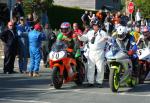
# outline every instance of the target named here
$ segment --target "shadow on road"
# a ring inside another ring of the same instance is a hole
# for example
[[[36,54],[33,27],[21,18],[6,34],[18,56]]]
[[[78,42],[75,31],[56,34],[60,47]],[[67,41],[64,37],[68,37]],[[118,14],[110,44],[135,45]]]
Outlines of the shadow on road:
[[[136,86],[133,88],[127,90],[127,92],[131,93],[132,91],[132,93],[137,92],[150,92],[150,83],[144,83],[146,84],[141,84]]]

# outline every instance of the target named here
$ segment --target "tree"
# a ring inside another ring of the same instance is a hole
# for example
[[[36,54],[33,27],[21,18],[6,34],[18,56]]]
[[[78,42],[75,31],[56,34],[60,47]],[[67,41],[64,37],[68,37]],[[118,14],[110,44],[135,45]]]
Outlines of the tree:
[[[137,10],[139,8],[141,10],[142,14],[145,18],[150,18],[150,0],[133,0],[133,1],[135,4],[135,10]]]
[[[35,12],[33,11],[37,12],[41,12],[47,10],[48,10],[49,7],[52,6],[52,5],[54,1],[55,0],[25,0],[23,1],[24,5],[24,9],[26,14],[28,13]]]

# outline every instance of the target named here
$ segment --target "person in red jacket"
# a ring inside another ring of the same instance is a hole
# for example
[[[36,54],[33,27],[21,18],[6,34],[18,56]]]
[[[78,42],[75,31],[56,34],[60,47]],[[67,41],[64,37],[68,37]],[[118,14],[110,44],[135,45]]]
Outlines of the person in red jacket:
[[[73,33],[78,36],[78,35],[82,35],[82,32],[79,28],[78,23],[73,23]]]

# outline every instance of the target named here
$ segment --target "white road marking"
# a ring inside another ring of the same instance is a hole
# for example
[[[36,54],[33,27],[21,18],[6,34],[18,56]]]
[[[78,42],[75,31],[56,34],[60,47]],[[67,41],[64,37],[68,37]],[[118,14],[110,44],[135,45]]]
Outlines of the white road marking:
[[[44,91],[51,90],[49,88],[47,89],[34,88],[3,88],[2,90],[4,91],[5,90],[18,91],[23,91],[21,90],[26,91],[31,91],[29,90],[38,91]],[[1,88],[0,87],[0,89],[1,89]]]
[[[111,93],[97,92],[93,92],[89,91],[91,92],[87,91],[73,91],[76,92],[84,93],[97,94],[106,95],[110,95],[123,96],[129,96],[142,97],[150,97],[150,94],[144,94],[146,95],[142,94],[144,95],[140,94],[136,94],[130,93],[123,92],[125,93]]]
[[[7,99],[3,98],[0,98],[0,101],[5,101],[9,102],[7,101],[14,102],[18,102],[31,103],[53,103],[51,102],[40,101],[30,100],[21,100],[15,99],[11,99],[5,98]]]
[[[142,97],[150,97],[150,94],[137,94],[125,92],[121,93],[112,93],[114,92],[107,93],[109,92],[105,93],[107,92],[94,91],[90,91],[90,93],[87,89],[87,91],[84,89],[70,89],[72,88],[67,89],[63,88],[65,89],[61,88],[63,89],[56,89],[53,87],[51,87],[49,88],[42,89],[38,88],[6,88],[1,91],[3,91],[7,90],[14,91],[31,91],[29,90],[34,91],[42,91],[45,93],[39,93],[42,94],[49,94],[51,92],[66,92],[64,91],[69,92],[84,93],[96,94],[105,95],[110,95],[123,96],[127,96]]]

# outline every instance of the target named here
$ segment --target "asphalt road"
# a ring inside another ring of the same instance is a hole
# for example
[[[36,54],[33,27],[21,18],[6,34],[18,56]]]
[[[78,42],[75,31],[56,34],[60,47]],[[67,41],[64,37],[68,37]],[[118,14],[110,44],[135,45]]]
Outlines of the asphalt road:
[[[24,74],[2,74],[2,70],[0,70],[0,103],[150,103],[150,82],[140,85],[138,85],[134,88],[129,88],[125,87],[121,88],[120,89],[118,93],[112,93],[109,88],[108,81],[104,81],[104,87],[102,88],[85,88],[84,86],[78,87],[72,82],[73,83],[64,84],[62,88],[62,89],[57,90],[52,87],[54,86],[50,86],[51,80],[51,73],[49,69],[42,69],[40,73],[41,75],[40,77],[32,78]]]

